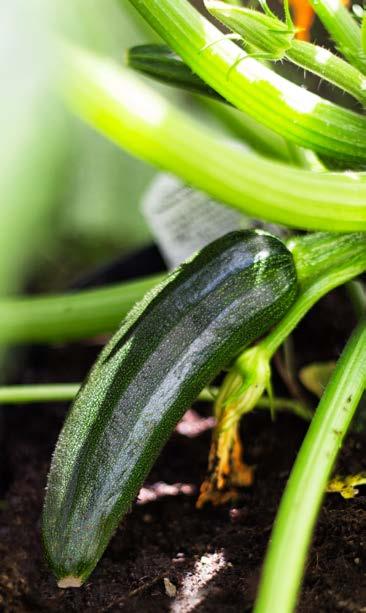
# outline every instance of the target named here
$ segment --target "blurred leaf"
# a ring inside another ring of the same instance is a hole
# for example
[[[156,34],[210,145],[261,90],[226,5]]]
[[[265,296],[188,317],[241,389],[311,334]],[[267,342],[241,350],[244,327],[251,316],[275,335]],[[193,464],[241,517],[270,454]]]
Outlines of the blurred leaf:
[[[336,365],[336,361],[328,361],[330,362],[313,363],[308,365],[300,370],[299,375],[300,380],[304,387],[320,399],[328,383]],[[361,399],[353,419],[351,428],[353,432],[364,432],[366,429],[366,393],[364,393]]]
[[[0,293],[6,293],[17,289],[30,266],[35,252],[43,238],[48,234],[51,208],[57,203],[65,161],[66,147],[63,125],[64,113],[53,92],[53,83],[56,67],[56,54],[53,48],[53,40],[49,31],[47,5],[36,0],[13,0],[0,5],[0,73],[3,86],[0,101],[0,127],[1,133],[0,156],[0,215],[1,229],[0,252]]]
[[[308,365],[300,370],[299,377],[301,382],[307,390],[311,392],[320,399],[328,382],[336,366],[336,361],[328,361],[330,362],[313,363]]]
[[[81,244],[96,244],[111,245],[111,253],[119,245],[122,250],[148,242],[150,238],[150,233],[139,208],[142,193],[156,172],[153,168],[131,157],[74,119],[70,131],[73,146],[72,169],[67,197],[63,207],[64,213],[59,225],[64,238],[79,238]],[[114,57],[123,64],[126,50],[130,44],[145,41],[147,36],[156,41],[156,36],[133,8],[126,2],[122,10],[114,0],[74,0],[73,4],[59,0],[57,7],[58,26],[66,37],[100,52]],[[85,257],[90,258],[90,251]]]
[[[110,244],[115,247],[118,243],[122,249],[146,242],[150,235],[139,207],[142,194],[155,173],[154,169],[134,159],[121,151],[85,126],[75,122],[73,126],[74,142],[74,165],[73,174],[70,180],[70,190],[64,208],[64,217],[62,221],[62,231],[64,235],[76,236],[85,241],[92,242]]]

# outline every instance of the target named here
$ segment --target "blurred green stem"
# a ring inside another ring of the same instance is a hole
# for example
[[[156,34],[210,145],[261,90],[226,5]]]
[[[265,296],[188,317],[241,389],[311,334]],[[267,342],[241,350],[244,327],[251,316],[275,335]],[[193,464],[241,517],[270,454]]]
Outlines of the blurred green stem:
[[[4,386],[0,387],[0,404],[27,404],[38,403],[61,402],[72,400],[76,395],[80,388],[80,384],[37,384]]]
[[[2,324],[0,330],[0,345],[6,343],[44,342],[73,340],[113,331],[134,304],[163,279],[163,275],[132,281],[109,287],[91,290],[85,290],[70,294],[8,299],[0,301],[0,320]]]

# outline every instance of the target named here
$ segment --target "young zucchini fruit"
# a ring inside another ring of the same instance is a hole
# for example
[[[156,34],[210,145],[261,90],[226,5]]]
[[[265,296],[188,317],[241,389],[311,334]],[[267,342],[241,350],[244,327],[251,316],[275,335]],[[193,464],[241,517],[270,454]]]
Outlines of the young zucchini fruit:
[[[294,301],[297,288],[297,277],[292,255],[279,239],[258,231],[236,231],[216,240],[168,276],[164,282],[144,298],[130,313],[102,352],[81,389],[68,415],[57,444],[50,471],[43,516],[43,536],[46,555],[61,587],[76,587],[82,584],[98,562],[121,518],[129,509],[159,453],[178,421],[205,385],[247,345],[262,335],[281,318]]]

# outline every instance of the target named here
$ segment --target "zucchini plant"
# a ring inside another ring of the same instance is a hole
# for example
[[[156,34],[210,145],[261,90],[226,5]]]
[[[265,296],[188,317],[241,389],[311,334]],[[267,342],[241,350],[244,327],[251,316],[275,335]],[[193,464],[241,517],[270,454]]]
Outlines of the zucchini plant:
[[[216,418],[206,477],[196,506],[220,504],[236,498],[240,488],[253,482],[252,470],[243,461],[239,430],[240,417],[261,405],[273,411],[286,407],[311,422],[284,493],[270,541],[255,609],[257,613],[291,613],[296,605],[314,526],[337,456],[366,384],[366,321],[362,276],[366,270],[366,117],[357,109],[366,102],[365,17],[361,23],[337,0],[310,0],[313,8],[334,41],[335,53],[298,38],[287,3],[282,21],[261,1],[262,12],[242,7],[241,2],[205,1],[206,9],[230,31],[226,36],[186,0],[129,0],[132,5],[164,41],[165,45],[143,45],[127,51],[128,68],[63,41],[60,49],[61,69],[59,88],[63,101],[75,115],[131,154],[179,176],[186,183],[257,220],[282,224],[290,233],[286,241],[259,230],[237,231],[217,239],[168,275],[133,281],[113,287],[65,295],[1,300],[0,343],[71,340],[117,329],[82,385],[0,388],[0,399],[12,402],[74,398],[58,441],[50,470],[42,520],[45,554],[61,588],[78,587],[90,576],[122,517],[126,514],[165,442],[186,409],[224,368],[227,372],[215,396],[214,411]],[[271,360],[311,308],[332,289],[354,280],[359,284],[348,287],[359,321],[339,360],[314,415],[293,399],[276,400],[271,387]],[[355,98],[353,111],[293,83],[270,63],[284,59],[306,69]],[[219,120],[226,134],[171,103],[133,71],[198,95],[204,113]]]

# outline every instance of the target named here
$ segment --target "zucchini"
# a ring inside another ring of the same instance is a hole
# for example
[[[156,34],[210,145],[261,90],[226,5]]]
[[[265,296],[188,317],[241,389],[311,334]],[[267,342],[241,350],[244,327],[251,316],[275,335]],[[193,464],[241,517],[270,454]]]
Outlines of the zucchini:
[[[283,316],[294,300],[297,288],[296,270],[291,253],[279,239],[259,231],[236,231],[216,240],[169,275],[163,283],[145,297],[130,313],[100,355],[76,398],[68,415],[57,444],[50,471],[43,515],[43,537],[46,555],[61,587],[80,586],[94,568],[107,545],[122,516],[127,512],[159,453],[178,421],[203,388],[245,346],[262,335]]]

